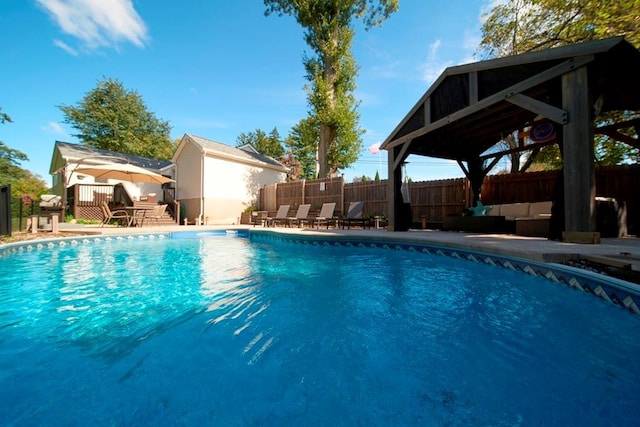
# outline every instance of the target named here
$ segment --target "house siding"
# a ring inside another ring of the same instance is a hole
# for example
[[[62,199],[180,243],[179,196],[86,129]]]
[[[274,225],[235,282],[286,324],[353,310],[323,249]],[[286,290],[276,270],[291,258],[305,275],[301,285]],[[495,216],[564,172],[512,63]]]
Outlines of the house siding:
[[[256,203],[256,196],[264,185],[276,182],[284,182],[285,174],[276,171],[207,156],[204,163],[204,221],[213,224],[236,224],[242,211]]]
[[[204,224],[217,225],[237,224],[241,214],[246,208],[255,204],[259,189],[265,185],[286,181],[286,172],[277,168],[278,164],[262,164],[259,160],[253,159],[244,152],[232,147],[197,137],[192,138],[187,134],[183,139],[174,160],[177,166],[177,199],[184,203],[187,217],[191,222],[201,214],[201,219]]]
[[[178,156],[175,160],[176,166],[176,199],[184,203],[184,215],[191,221],[200,214],[202,193],[201,195],[201,186],[202,166],[201,161],[203,154],[199,147],[192,143],[186,143],[182,148]]]

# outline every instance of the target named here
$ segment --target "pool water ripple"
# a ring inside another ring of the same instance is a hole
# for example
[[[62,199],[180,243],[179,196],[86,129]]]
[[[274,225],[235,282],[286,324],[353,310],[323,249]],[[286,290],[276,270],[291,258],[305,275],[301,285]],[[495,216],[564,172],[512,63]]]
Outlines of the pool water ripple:
[[[635,425],[632,413],[640,404],[640,372],[634,361],[640,349],[640,320],[634,315],[548,281],[491,266],[405,251],[253,242],[246,238],[221,236],[198,239],[130,240],[74,245],[4,257],[0,269],[0,422],[19,425],[109,425],[357,425]],[[566,292],[574,295],[569,304]]]

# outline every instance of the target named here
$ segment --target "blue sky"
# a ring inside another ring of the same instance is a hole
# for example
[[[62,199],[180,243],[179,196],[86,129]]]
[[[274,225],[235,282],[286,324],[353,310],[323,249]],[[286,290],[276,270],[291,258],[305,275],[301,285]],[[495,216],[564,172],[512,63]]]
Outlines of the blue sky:
[[[55,140],[78,142],[71,127],[63,123],[64,116],[57,106],[76,104],[104,78],[119,79],[128,90],[136,90],[156,117],[171,122],[173,139],[189,133],[234,146],[239,133],[261,129],[269,133],[275,126],[282,137],[307,113],[302,56],[309,51],[303,40],[303,29],[290,17],[264,16],[263,0],[133,0],[21,0],[4,2],[0,16],[0,106],[15,122],[0,125],[0,141],[27,154],[30,160],[21,165],[50,182],[49,168]],[[360,101],[361,127],[366,130],[362,154],[356,164],[343,171],[347,181],[364,174],[372,178],[379,168],[382,179],[387,178],[386,151],[373,155],[367,148],[384,140],[446,67],[474,61],[473,54],[479,43],[482,13],[491,5],[492,0],[452,0],[446,1],[400,0],[400,9],[379,27],[366,31],[358,24],[352,52],[360,66],[356,96]],[[407,168],[408,175],[414,180],[441,179],[462,176],[460,169],[452,162],[411,156]]]

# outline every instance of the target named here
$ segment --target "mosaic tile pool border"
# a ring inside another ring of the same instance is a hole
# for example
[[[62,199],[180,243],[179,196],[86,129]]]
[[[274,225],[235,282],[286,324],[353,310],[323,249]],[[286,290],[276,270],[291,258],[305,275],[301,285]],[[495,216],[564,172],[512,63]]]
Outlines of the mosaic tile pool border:
[[[603,300],[618,306],[623,307],[636,314],[640,314],[640,286],[632,283],[572,267],[551,263],[543,263],[525,259],[460,248],[440,246],[422,242],[403,242],[390,239],[356,239],[344,236],[292,235],[253,230],[248,233],[240,233],[244,237],[248,235],[251,240],[264,241],[276,241],[314,246],[371,248],[378,249],[403,250],[419,253],[450,257],[475,262],[479,262],[540,277],[598,297]],[[183,232],[163,232],[126,235],[103,235],[81,236],[43,240],[12,243],[0,246],[0,259],[12,254],[28,251],[72,245],[115,242],[127,240],[166,239]]]
[[[432,255],[445,256],[473,262],[479,262],[540,277],[598,297],[607,302],[627,309],[636,314],[640,314],[640,286],[632,283],[573,267],[552,263],[544,263],[531,260],[460,248],[440,246],[422,242],[405,242],[390,240],[362,239],[354,239],[350,237],[336,236],[304,236],[256,231],[249,234],[252,241],[276,241],[313,246],[370,248],[379,249],[401,250]]]
[[[10,243],[0,247],[0,259],[12,254],[28,251],[39,250],[48,248],[61,247],[72,245],[73,246],[81,244],[98,243],[102,243],[115,241],[134,240],[141,240],[164,239],[172,237],[170,232],[162,233],[151,233],[127,235],[91,235],[71,237],[66,237],[53,239],[35,240],[23,242]]]

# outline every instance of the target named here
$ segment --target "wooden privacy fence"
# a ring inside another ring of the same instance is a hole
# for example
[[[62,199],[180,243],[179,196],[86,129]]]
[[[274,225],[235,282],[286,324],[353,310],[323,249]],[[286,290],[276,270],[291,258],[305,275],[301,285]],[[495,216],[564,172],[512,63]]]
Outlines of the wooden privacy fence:
[[[273,185],[262,187],[259,197],[260,204],[257,208],[262,210],[275,211],[278,206],[289,204],[293,210],[302,204],[311,204],[311,211],[319,211],[323,203],[336,203],[336,215],[344,214],[351,202],[360,201],[364,202],[363,213],[368,216],[387,216],[388,208],[387,194],[388,188],[387,180],[345,183],[343,178],[322,180],[311,180],[276,184],[277,189],[273,192]],[[428,216],[429,222],[440,223],[445,216],[462,212],[465,207],[469,186],[466,179],[460,178],[449,180],[409,183],[413,222],[420,223],[422,216]]]
[[[335,202],[337,215],[344,213],[351,201],[364,201],[364,215],[375,216],[386,216],[388,212],[387,180],[345,183],[343,178],[321,180],[311,180],[278,184],[265,187],[260,190],[260,209],[274,211],[282,204],[289,204],[294,210],[301,204],[311,204],[314,211],[319,210],[323,203]],[[462,214],[470,205],[472,198],[470,183],[466,178],[451,179],[408,183],[413,224],[421,224],[423,217],[430,227],[439,227],[446,216]],[[536,202],[553,200],[556,186],[561,176],[559,171],[545,171],[495,175],[487,176],[482,187],[481,198],[484,204],[500,204],[522,202]],[[596,167],[596,196],[615,198],[618,203],[626,205],[628,231],[631,235],[640,233],[640,165]]]
[[[409,183],[412,219],[412,223],[421,222],[424,216],[426,224],[431,227],[440,227],[445,217],[451,215],[456,215],[460,214],[468,207],[467,202],[472,199],[469,181],[465,178]]]

